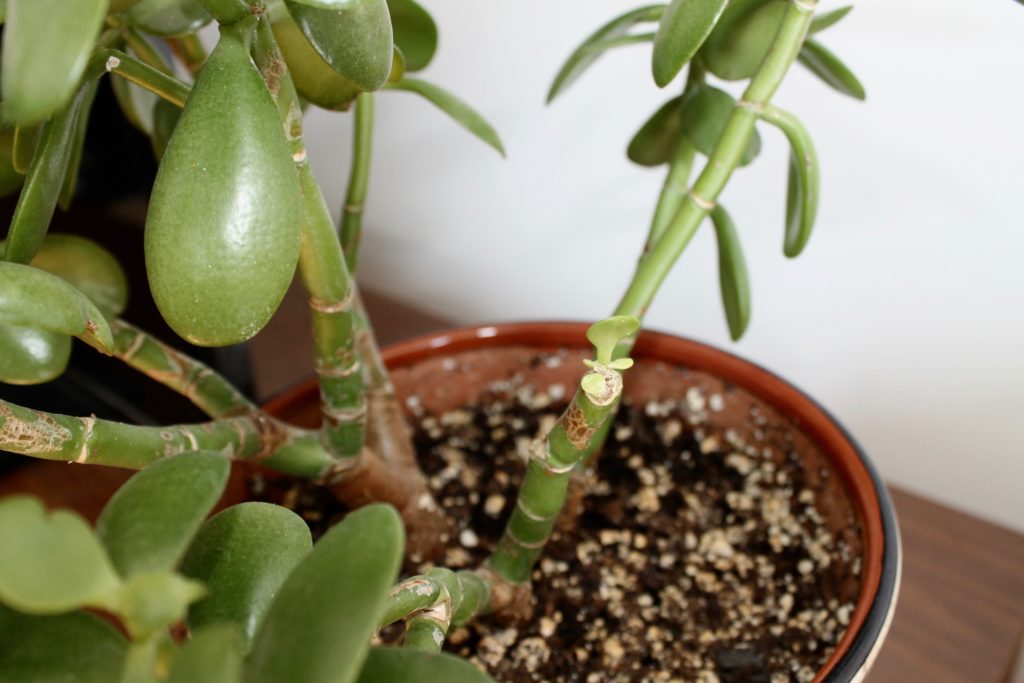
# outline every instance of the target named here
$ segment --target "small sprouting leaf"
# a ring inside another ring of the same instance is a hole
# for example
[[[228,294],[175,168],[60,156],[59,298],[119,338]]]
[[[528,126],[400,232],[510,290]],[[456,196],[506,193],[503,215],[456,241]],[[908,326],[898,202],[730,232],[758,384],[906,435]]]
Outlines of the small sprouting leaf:
[[[108,0],[7,0],[7,14],[0,62],[3,118],[19,125],[29,125],[40,122],[67,104],[78,86],[106,13]]]
[[[415,93],[423,97],[447,114],[455,121],[496,150],[504,157],[505,151],[497,132],[481,115],[464,102],[439,86],[422,80],[406,78],[387,86],[388,89],[406,91]]]
[[[162,36],[176,36],[195,32],[212,21],[212,17],[205,9],[199,0],[141,0],[125,12],[124,19],[128,25],[133,26],[147,33]]]
[[[820,190],[820,174],[817,156],[810,134],[799,120],[788,112],[769,106],[761,117],[781,129],[790,143],[791,151],[789,163],[784,248],[785,255],[792,258],[798,256],[807,244],[813,228],[818,206]]]
[[[720,291],[731,337],[735,341],[741,337],[749,322],[751,310],[751,293],[746,265],[739,238],[731,218],[719,204],[710,213],[715,230],[718,249]]]
[[[864,100],[866,96],[865,89],[859,80],[845,64],[834,54],[818,42],[807,39],[798,54],[798,61],[820,79],[839,92],[859,100]]]
[[[29,328],[6,325],[0,325],[0,382],[12,384],[37,384],[47,382],[61,375],[67,366],[71,349],[71,338],[67,335]]]
[[[113,340],[110,328],[103,314],[87,296],[64,280],[40,269],[13,263],[0,262],[0,324],[29,327],[76,336],[108,355],[112,352]]]
[[[735,100],[726,92],[703,83],[685,96],[682,103],[681,126],[682,133],[693,145],[695,149],[706,156],[712,155],[736,105]],[[740,160],[740,165],[748,165],[760,153],[761,143],[759,134],[755,127]]]
[[[25,177],[14,167],[14,147],[15,129],[0,126],[0,197],[5,197],[17,191],[22,185]]]
[[[158,161],[162,158],[168,142],[182,112],[181,108],[159,97],[153,104],[151,142],[155,157]]]
[[[494,683],[490,677],[465,660],[448,654],[434,654],[397,647],[378,647],[371,649],[363,668],[357,679],[357,683]]]
[[[181,567],[182,574],[201,580],[209,589],[209,596],[192,606],[188,615],[188,625],[193,629],[220,622],[237,624],[247,650],[274,596],[291,571],[310,550],[312,543],[308,526],[299,516],[285,508],[265,503],[251,502],[233,506],[215,515],[202,526],[188,550]]]
[[[625,370],[633,367],[635,361],[631,358],[620,358],[614,360],[607,364],[608,367],[615,370]]]
[[[733,0],[724,12],[715,28],[707,39],[701,52],[702,62],[711,73],[725,80],[743,80],[751,77],[761,65],[773,41],[789,3],[785,0]]]
[[[608,364],[612,359],[612,355],[617,344],[622,340],[635,334],[640,329],[640,323],[638,319],[631,316],[620,315],[607,318],[591,325],[586,334],[588,340],[594,345],[598,362]]]
[[[386,82],[392,66],[393,48],[393,33],[386,0],[285,0],[285,4],[295,22],[319,55],[339,74],[365,91],[376,91]]]
[[[277,593],[257,634],[247,665],[246,680],[252,683],[279,683],[283,681],[301,681],[305,683],[349,683],[356,679],[370,646],[370,639],[383,612],[389,591],[398,574],[402,562],[404,531],[398,513],[388,505],[374,504],[356,510],[327,532],[293,571]]]
[[[229,463],[222,455],[208,451],[181,454],[153,463],[137,473],[115,493],[101,512],[96,525],[97,532],[119,572],[126,577],[143,572],[171,570],[178,564],[202,523],[219,498],[227,482]]]
[[[194,632],[192,637],[175,656],[167,683],[237,683],[241,680],[242,664],[242,642],[237,628],[230,624],[213,624]]]
[[[119,680],[128,644],[124,637],[112,626],[94,615],[83,612],[74,612],[53,616],[35,616],[20,613],[0,605],[0,633],[5,634],[0,640],[0,679],[6,683],[54,683],[72,681],[76,683],[111,683]]]
[[[58,510],[49,513],[39,500],[26,496],[14,496],[0,502],[0,601],[23,612],[41,615],[62,613],[86,606],[104,607],[113,605],[121,588],[121,582],[96,535],[85,520],[72,511]]]
[[[558,95],[566,89],[603,54],[604,50],[613,45],[615,39],[626,35],[630,29],[641,23],[659,21],[665,9],[665,4],[656,4],[638,8],[625,13],[613,19],[598,29],[584,40],[572,53],[558,72],[548,92],[547,99],[548,104]]]
[[[660,107],[641,127],[631,140],[627,148],[627,158],[640,165],[652,167],[667,163],[671,160],[678,139],[681,122],[681,107],[682,95],[671,99]]]
[[[188,579],[169,571],[138,572],[126,581],[117,598],[117,604],[111,609],[120,615],[128,631],[137,639],[145,639],[178,623],[184,618],[190,604],[202,598],[207,592],[201,583]]]
[[[42,124],[28,126],[15,126],[14,133],[12,155],[12,163],[16,171],[22,175],[27,174],[32,162],[42,129]]]
[[[840,8],[819,14],[813,17],[808,30],[808,34],[812,34],[820,32],[834,25],[844,18],[853,8],[853,6],[845,6]]]
[[[605,391],[607,387],[607,383],[603,375],[596,372],[592,372],[584,375],[581,380],[580,385],[585,393],[592,396],[601,396]]]
[[[388,83],[394,83],[399,81],[405,76],[406,70],[406,64],[404,55],[399,47],[395,45],[392,65],[392,70],[388,78]]]
[[[437,27],[429,12],[413,0],[388,0],[388,4],[393,32],[394,45],[400,49],[405,61],[405,71],[412,72],[422,70],[430,63],[437,49],[438,37]]]
[[[30,265],[42,269],[67,281],[83,293],[109,318],[115,318],[123,312],[127,304],[127,278],[120,265],[110,252],[92,240],[74,234],[48,234]]]
[[[64,176],[63,185],[58,200],[58,205],[65,211],[69,209],[76,190],[90,114],[93,102],[98,89],[99,79],[94,79],[84,85],[84,91],[77,111],[67,169]]]
[[[666,9],[660,23],[655,37],[652,58],[652,70],[655,82],[660,87],[664,87],[677,76],[685,64],[691,60],[711,32],[727,4],[727,0],[672,0]]]

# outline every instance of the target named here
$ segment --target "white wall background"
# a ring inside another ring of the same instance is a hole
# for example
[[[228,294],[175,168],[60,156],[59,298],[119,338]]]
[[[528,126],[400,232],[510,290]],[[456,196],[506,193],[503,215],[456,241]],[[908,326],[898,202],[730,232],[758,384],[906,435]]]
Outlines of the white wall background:
[[[823,40],[853,68],[869,90],[866,104],[837,95],[797,66],[774,101],[799,114],[815,137],[824,171],[822,202],[815,234],[802,258],[790,262],[780,254],[787,146],[780,133],[764,128],[765,151],[754,165],[735,174],[722,198],[741,230],[754,288],[754,315],[745,339],[731,346],[720,309],[713,236],[703,229],[666,282],[646,324],[725,346],[780,373],[825,403],[856,435],[888,480],[1024,530],[1024,13],[1012,0],[865,0]],[[663,172],[640,169],[624,159],[625,144],[641,122],[670,94],[658,91],[649,77],[649,47],[628,47],[605,57],[550,109],[542,104],[553,73],[578,41],[601,23],[638,2],[627,0],[423,0],[441,25],[442,41],[436,62],[423,74],[466,98],[496,125],[510,153],[505,162],[410,93],[385,93],[378,97],[378,131],[361,276],[367,285],[461,322],[547,318],[596,319],[610,312],[628,279],[649,221]],[[317,112],[310,117],[312,159],[333,205],[340,206],[348,160],[349,117]],[[609,278],[584,292],[578,273],[594,258],[607,265]]]

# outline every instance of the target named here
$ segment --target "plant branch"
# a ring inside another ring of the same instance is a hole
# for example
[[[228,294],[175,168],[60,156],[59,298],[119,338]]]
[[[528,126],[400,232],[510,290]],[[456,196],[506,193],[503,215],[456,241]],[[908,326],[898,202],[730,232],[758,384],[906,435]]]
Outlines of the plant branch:
[[[383,617],[379,621],[380,628],[400,620],[406,622],[405,647],[431,652],[439,652],[450,627],[466,623],[478,615],[489,611],[491,600],[490,575],[466,570],[455,572],[442,568],[433,568],[425,576],[413,576],[392,588]]]
[[[122,51],[110,48],[97,48],[99,56],[105,59],[105,70],[129,81],[182,108],[190,92],[190,87],[173,77],[156,69],[129,55]]]
[[[358,96],[355,102],[353,118],[353,147],[351,168],[347,193],[341,216],[341,239],[347,265],[350,273],[356,273],[361,235],[362,221],[368,188],[370,163],[372,155],[372,142],[374,119],[374,94],[367,92]]]

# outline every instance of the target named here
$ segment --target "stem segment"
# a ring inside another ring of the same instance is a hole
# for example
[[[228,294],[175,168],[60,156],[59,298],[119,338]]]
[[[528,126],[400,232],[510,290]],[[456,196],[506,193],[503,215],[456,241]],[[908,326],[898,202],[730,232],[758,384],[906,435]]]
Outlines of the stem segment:
[[[190,87],[175,78],[166,74],[119,50],[107,48],[103,50],[102,55],[105,59],[105,68],[107,72],[117,75],[137,85],[178,106],[183,107],[190,91]]]
[[[350,273],[356,273],[361,235],[362,221],[368,188],[370,163],[372,155],[372,139],[374,120],[374,101],[372,93],[363,93],[357,97],[354,108],[352,161],[347,194],[341,217],[341,239],[347,265]]]

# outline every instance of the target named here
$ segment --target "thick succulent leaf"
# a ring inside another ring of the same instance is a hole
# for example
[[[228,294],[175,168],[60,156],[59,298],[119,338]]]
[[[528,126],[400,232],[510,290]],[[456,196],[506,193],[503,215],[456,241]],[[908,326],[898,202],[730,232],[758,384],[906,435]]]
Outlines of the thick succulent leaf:
[[[640,165],[653,167],[669,162],[675,149],[681,125],[681,106],[682,96],[677,96],[662,105],[641,127],[631,140],[627,148],[627,158]]]
[[[3,127],[0,131],[0,197],[5,197],[13,193],[23,185],[24,177],[14,166],[14,151],[15,129]]]
[[[248,648],[274,596],[291,571],[312,547],[310,532],[304,521],[294,513],[282,507],[258,502],[249,502],[234,506],[217,514],[204,524],[191,544],[181,566],[182,573],[201,581],[209,588],[208,597],[190,607],[187,624],[194,629],[221,622],[233,623],[238,627]]]
[[[504,156],[505,151],[497,131],[476,111],[467,104],[452,94],[440,87],[422,80],[406,78],[387,86],[389,89],[406,91],[415,93],[423,97],[447,114],[458,123]]]
[[[53,616],[36,616],[19,613],[0,605],[0,682],[9,683],[113,683],[119,680],[128,642],[111,625],[95,616],[84,612],[75,612]]]
[[[69,159],[61,191],[58,200],[58,205],[65,211],[69,209],[76,190],[84,148],[86,136],[92,105],[98,89],[99,80],[95,79],[83,85],[84,91],[77,109],[72,142],[69,154]]]
[[[789,3],[785,0],[733,0],[722,15],[715,28],[707,39],[701,52],[703,63],[711,73],[725,80],[743,80],[751,77],[761,65],[773,41]]]
[[[597,360],[604,363],[610,362],[616,345],[622,340],[631,336],[639,330],[641,324],[636,317],[620,315],[610,317],[595,323],[589,328],[586,334],[587,338],[594,346],[596,350]]]
[[[693,145],[695,149],[706,156],[710,156],[714,151],[736,105],[735,100],[726,92],[704,83],[687,94],[682,104],[681,127],[682,132]],[[755,127],[740,160],[740,165],[749,164],[760,153],[761,143],[759,134]]]
[[[787,257],[794,257],[800,254],[809,240],[816,216],[820,192],[820,173],[816,151],[809,133],[800,121],[792,114],[769,106],[761,117],[783,131],[790,144],[791,152],[789,161],[784,252]]]
[[[40,269],[13,263],[0,262],[0,324],[30,327],[79,337],[102,352],[108,354],[112,352],[113,341],[111,331],[103,314],[87,296],[64,280]]]
[[[121,582],[96,535],[85,520],[72,511],[58,510],[49,513],[38,499],[26,496],[15,496],[0,501],[0,601],[23,612],[42,615],[66,612],[85,606],[109,606],[114,605],[121,587]]]
[[[626,35],[630,29],[641,23],[659,21],[665,9],[665,4],[654,4],[631,10],[613,19],[598,29],[584,40],[572,53],[558,72],[549,90],[547,97],[548,103],[567,88],[588,68],[599,58],[611,40]]]
[[[358,678],[358,683],[494,683],[492,678],[465,660],[448,654],[432,654],[408,649],[393,647],[377,647],[372,649]]]
[[[150,138],[155,157],[159,161],[163,156],[172,133],[181,115],[182,109],[161,98],[155,101],[152,114],[153,126]]]
[[[827,84],[839,92],[859,100],[864,100],[866,96],[865,89],[859,80],[852,72],[839,58],[818,42],[807,39],[798,54],[798,61]]]
[[[383,612],[388,594],[401,566],[404,538],[402,523],[396,511],[388,506],[376,504],[355,511],[326,533],[290,575],[277,594],[257,634],[247,665],[246,680],[252,683],[279,683],[283,681],[300,681],[304,683],[350,683],[356,679],[369,649],[371,637]]]
[[[48,234],[30,265],[42,269],[67,281],[88,297],[108,318],[115,318],[123,312],[127,303],[127,278],[120,265],[110,252],[92,240],[74,234]]]
[[[66,105],[71,99],[82,76],[107,11],[107,0],[7,0],[7,13],[0,66],[3,116],[7,121],[21,125],[29,125],[40,122]]]
[[[167,683],[237,683],[241,681],[242,661],[242,649],[241,638],[236,627],[230,624],[215,624],[196,631],[191,638],[175,656]]]
[[[718,251],[720,291],[728,325],[732,339],[737,340],[741,337],[749,323],[751,310],[751,294],[748,274],[742,248],[733,221],[724,208],[718,205],[711,212],[711,218],[714,225]]]
[[[809,27],[808,32],[810,34],[821,32],[834,25],[844,18],[853,8],[853,6],[845,6],[831,11],[821,13],[814,16]]]
[[[413,72],[427,68],[437,50],[438,36],[437,26],[428,11],[413,0],[387,0],[392,24],[394,44],[400,49],[403,56],[406,71]]]
[[[128,24],[151,34],[163,36],[173,36],[193,33],[212,21],[212,17],[198,0],[140,0],[124,14],[124,19]]]
[[[285,0],[285,4],[296,23],[316,51],[335,71],[365,91],[376,91],[386,82],[392,66],[393,46],[392,28],[386,0]]]
[[[674,79],[700,48],[711,32],[729,0],[672,0],[666,9],[660,23],[655,37],[652,58],[652,71],[656,84],[660,87],[664,87]]]
[[[71,336],[31,328],[6,325],[0,325],[0,382],[12,384],[37,384],[47,382],[62,374],[67,365],[71,349]]]
[[[126,577],[139,573],[174,569],[182,557],[204,520],[219,498],[226,484],[231,464],[221,455],[207,450],[179,455],[153,463],[136,474],[118,490],[106,505],[98,518],[96,530],[118,571]]]

